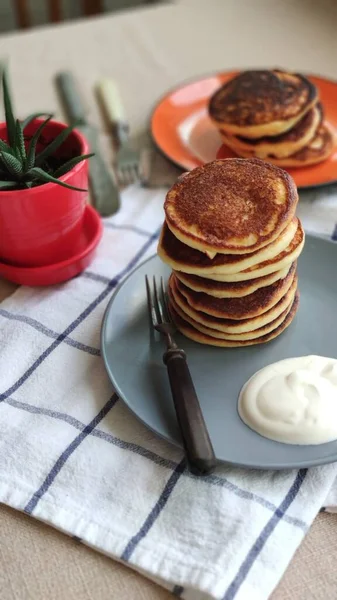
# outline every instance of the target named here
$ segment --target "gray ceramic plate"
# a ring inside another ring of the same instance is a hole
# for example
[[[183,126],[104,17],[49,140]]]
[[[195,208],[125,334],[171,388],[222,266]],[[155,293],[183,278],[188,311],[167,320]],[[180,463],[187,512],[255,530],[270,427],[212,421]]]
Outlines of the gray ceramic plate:
[[[186,351],[191,372],[214,447],[217,459],[235,465],[265,469],[271,468],[275,469],[310,466],[337,461],[337,441],[316,446],[300,446],[283,444],[266,439],[250,430],[240,419],[237,412],[237,400],[241,388],[250,376],[267,364],[289,357],[314,354],[337,358],[337,244],[315,237],[307,236],[305,248],[299,260],[300,307],[293,323],[279,338],[267,344],[244,348],[224,349],[202,346],[177,334],[177,341]],[[181,445],[181,441],[172,401],[165,367],[162,362],[164,340],[150,341],[144,274],[169,276],[169,270],[156,255],[140,266],[123,282],[109,303],[102,327],[102,351],[107,371],[117,392],[135,415],[151,429],[173,443]]]

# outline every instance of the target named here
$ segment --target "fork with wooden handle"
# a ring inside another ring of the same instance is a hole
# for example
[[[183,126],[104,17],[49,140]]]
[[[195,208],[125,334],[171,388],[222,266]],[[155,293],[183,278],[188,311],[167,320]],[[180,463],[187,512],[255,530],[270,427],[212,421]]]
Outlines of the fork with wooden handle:
[[[117,141],[118,148],[116,158],[116,162],[117,178],[120,184],[124,186],[140,180],[140,152],[133,149],[129,140],[129,127],[127,122],[121,97],[116,83],[110,78],[102,78],[97,85],[97,93],[108,123],[114,137]]]
[[[217,461],[191,376],[184,350],[179,348],[173,338],[176,328],[171,318],[167,302],[162,277],[159,286],[153,276],[153,286],[146,275],[146,287],[148,306],[152,327],[166,338],[167,349],[163,356],[163,360],[167,368],[171,390],[179,426],[183,441],[189,468],[196,475],[208,475],[214,470]]]

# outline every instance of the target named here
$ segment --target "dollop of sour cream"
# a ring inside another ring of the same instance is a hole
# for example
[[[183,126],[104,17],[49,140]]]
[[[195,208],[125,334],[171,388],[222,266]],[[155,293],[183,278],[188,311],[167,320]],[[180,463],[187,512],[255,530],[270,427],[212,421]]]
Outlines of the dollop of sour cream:
[[[313,445],[326,443],[337,439],[337,360],[320,356],[313,355],[286,359],[267,366],[252,376],[242,389],[239,397],[238,408],[239,414],[244,423],[264,437],[281,442],[291,444]]]

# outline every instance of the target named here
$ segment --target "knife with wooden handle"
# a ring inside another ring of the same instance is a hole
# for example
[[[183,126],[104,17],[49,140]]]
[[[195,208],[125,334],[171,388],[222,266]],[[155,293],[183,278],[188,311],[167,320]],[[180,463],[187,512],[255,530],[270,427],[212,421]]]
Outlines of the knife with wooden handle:
[[[80,97],[74,77],[70,72],[62,72],[56,75],[56,82],[67,117],[70,124],[76,126],[87,139],[90,147],[90,151],[96,153],[89,161],[89,177],[91,192],[93,197],[95,209],[103,216],[109,216],[115,213],[119,210],[120,204],[119,190],[104,160],[103,160],[99,146],[99,135],[97,129],[89,124],[86,117],[86,112]]]

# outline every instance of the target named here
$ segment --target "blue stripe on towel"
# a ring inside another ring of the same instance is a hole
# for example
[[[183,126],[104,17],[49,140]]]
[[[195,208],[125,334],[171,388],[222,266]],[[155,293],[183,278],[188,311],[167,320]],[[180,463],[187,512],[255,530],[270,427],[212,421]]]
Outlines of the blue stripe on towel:
[[[12,320],[24,323],[32,327],[41,333],[51,338],[56,339],[58,338],[59,334],[47,327],[37,320],[27,316],[14,313],[12,313],[4,309],[0,309],[0,315],[8,320]],[[83,351],[92,355],[99,356],[101,354],[99,349],[87,345],[68,337],[63,340],[68,345]]]
[[[81,275],[81,277],[84,277],[92,280],[98,282],[105,284],[109,284],[110,280],[110,278],[103,275],[99,274],[89,271],[84,271]]]
[[[333,241],[337,241],[337,225],[336,223],[334,231],[332,235],[332,239]]]
[[[177,466],[171,475],[166,484],[159,498],[136,535],[133,536],[128,543],[121,556],[121,560],[128,561],[139,543],[147,534],[165,506],[173,490],[186,467],[186,462],[185,457]]]
[[[253,565],[281,518],[281,517],[276,510],[275,512],[264,527],[256,541],[249,551],[245,559],[241,565],[237,574],[228,588],[222,600],[233,600]],[[279,512],[284,513],[295,499],[305,479],[307,473],[307,469],[301,469],[297,474],[295,479],[291,487],[279,507]]]
[[[73,453],[83,441],[95,428],[102,420],[112,408],[118,400],[117,394],[113,394],[113,395],[104,406],[101,410],[88,425],[84,428],[64,451],[60,456],[48,474],[40,487],[36,493],[35,492],[24,509],[26,513],[31,514],[37,505],[42,496],[46,493],[61,470],[62,468]]]
[[[87,307],[57,338],[35,361],[15,383],[3,393],[0,396],[0,403],[18,390],[49,355],[78,327],[109,294],[118,284],[122,278],[129,274],[157,238],[161,228],[159,228],[144,244],[124,269],[117,274],[114,278],[110,280],[106,287]]]
[[[123,230],[133,232],[138,234],[139,235],[150,238],[152,234],[149,232],[139,227],[132,225],[115,224],[107,221],[103,221],[104,225],[104,227],[119,230]]]
[[[202,480],[205,484],[224,488],[238,497],[258,504],[270,511],[275,513],[286,522],[299,528],[306,532],[308,528],[304,521],[288,515],[283,512],[272,503],[264,498],[247,490],[241,488],[226,479],[216,475],[210,475]],[[94,429],[90,435],[97,437],[121,449],[134,453],[147,459],[161,467],[173,470],[178,466],[175,461],[162,457],[154,452],[134,443],[125,441],[99,429]],[[70,415],[42,407],[38,407],[12,398],[7,398],[5,403],[17,409],[26,411],[33,414],[37,414],[63,421],[80,431],[85,428],[85,424]],[[196,477],[187,470],[182,473],[184,477],[192,478]]]

